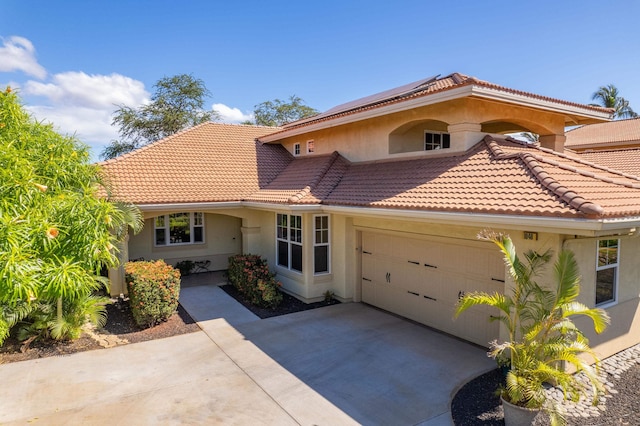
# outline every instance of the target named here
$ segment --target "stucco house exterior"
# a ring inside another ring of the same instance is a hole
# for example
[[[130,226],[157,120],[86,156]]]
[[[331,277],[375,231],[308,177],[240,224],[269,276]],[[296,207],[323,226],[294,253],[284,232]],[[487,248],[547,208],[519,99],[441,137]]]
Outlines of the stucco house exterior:
[[[491,244],[477,239],[478,232],[488,228],[509,234],[520,251],[570,248],[575,253],[583,280],[580,301],[607,309],[613,325],[601,336],[590,336],[593,348],[603,357],[640,342],[640,173],[632,174],[592,162],[565,148],[565,127],[609,122],[611,110],[559,100],[511,89],[457,73],[442,77],[436,76],[338,106],[316,116],[277,128],[205,123],[101,164],[112,185],[114,198],[137,204],[145,215],[145,231],[129,238],[122,251],[125,258],[164,259],[172,264],[182,260],[210,260],[212,270],[226,269],[228,256],[243,252],[263,255],[286,291],[305,301],[319,300],[328,289],[343,301],[365,302],[483,346],[500,335],[499,323],[486,321],[490,311],[478,307],[454,321],[453,312],[458,297],[472,290],[507,291],[511,284],[498,250]],[[529,130],[540,135],[539,145],[526,144],[505,135]],[[110,271],[113,293],[125,292],[121,271]]]

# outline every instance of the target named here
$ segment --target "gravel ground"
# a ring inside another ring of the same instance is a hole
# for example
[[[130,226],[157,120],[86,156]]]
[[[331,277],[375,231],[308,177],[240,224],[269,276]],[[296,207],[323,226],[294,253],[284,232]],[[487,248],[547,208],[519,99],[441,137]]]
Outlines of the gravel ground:
[[[592,408],[587,401],[577,406],[566,405],[568,424],[574,426],[600,426],[625,425],[636,426],[640,425],[640,345],[637,345],[602,361],[602,377],[608,392],[604,399],[599,406]],[[451,408],[455,426],[504,425],[503,414],[499,397],[493,394],[502,380],[502,374],[496,369],[471,381],[461,388],[454,398]],[[549,425],[549,420],[542,416],[536,420],[535,425]]]

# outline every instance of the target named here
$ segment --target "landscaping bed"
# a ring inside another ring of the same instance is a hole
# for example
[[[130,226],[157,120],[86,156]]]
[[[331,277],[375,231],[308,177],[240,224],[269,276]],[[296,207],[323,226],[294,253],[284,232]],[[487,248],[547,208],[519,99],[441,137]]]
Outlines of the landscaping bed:
[[[282,292],[283,299],[279,306],[272,308],[265,308],[253,305],[243,297],[241,293],[233,286],[228,284],[219,287],[224,291],[244,306],[261,319],[303,311],[309,310],[341,303],[337,300],[332,298],[330,301],[323,301],[307,304],[292,296],[286,293]]]
[[[495,396],[494,392],[498,387],[502,379],[502,375],[499,370],[494,370],[470,381],[457,392],[451,404],[452,417],[456,426],[495,426],[504,425],[502,408],[499,397]],[[567,417],[568,425],[581,426],[585,425],[602,426],[625,425],[637,425],[639,413],[638,408],[638,401],[640,401],[640,363],[621,374],[619,379],[612,379],[616,393],[609,394],[606,403],[606,410],[601,412],[600,416],[585,418]],[[537,419],[535,425],[549,425],[548,419]]]
[[[22,352],[22,343],[12,337],[8,338],[0,348],[0,364],[53,356],[62,356],[84,351],[116,346],[124,344],[135,343],[189,333],[201,330],[180,304],[175,313],[166,321],[154,327],[142,329],[136,325],[129,307],[129,301],[126,300],[119,305],[113,303],[107,306],[108,317],[106,325],[100,330],[91,329],[84,332],[80,338],[72,341],[37,340],[31,343],[28,349]]]

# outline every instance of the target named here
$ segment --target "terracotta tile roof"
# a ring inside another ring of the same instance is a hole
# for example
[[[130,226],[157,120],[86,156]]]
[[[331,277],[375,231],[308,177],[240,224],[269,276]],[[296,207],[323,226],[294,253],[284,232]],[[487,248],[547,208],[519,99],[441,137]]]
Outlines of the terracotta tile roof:
[[[245,201],[288,204],[318,204],[322,202],[338,183],[350,164],[345,158],[335,152],[329,155],[325,155],[301,157],[294,159],[282,173],[268,185],[248,197]]]
[[[586,161],[594,163],[634,176],[640,176],[640,148],[630,148],[632,149],[603,150],[582,152],[578,153],[579,157]]]
[[[333,108],[326,112],[318,115],[287,124],[279,131],[263,135],[263,137],[274,135],[313,124],[330,120],[393,104],[402,102],[421,97],[430,96],[434,94],[457,88],[471,85],[484,88],[493,89],[511,94],[520,95],[531,98],[600,112],[611,113],[611,109],[561,100],[531,93],[512,89],[470,76],[458,73],[453,73],[447,76],[430,80],[427,84],[421,85],[414,91],[408,91],[391,98],[384,99],[374,102],[365,104],[346,110],[341,110],[335,113],[332,112]]]
[[[295,205],[314,204],[436,211],[580,218],[598,218],[640,215],[640,179],[632,169],[619,171],[607,167],[606,159],[614,166],[620,166],[619,159],[611,154],[593,153],[604,166],[589,161],[589,155],[563,154],[507,138],[486,137],[467,152],[455,155],[362,163],[351,163],[337,153],[294,158],[281,146],[256,143],[254,139],[264,128],[207,123],[183,132],[116,159],[103,162],[102,166],[113,184],[116,198],[140,204],[241,201]],[[635,153],[640,159],[640,148]]]
[[[238,201],[267,185],[283,171],[293,158],[282,146],[260,144],[254,140],[271,128],[214,123],[208,122],[194,127],[117,158],[100,163],[113,188],[113,198],[139,204]]]
[[[613,146],[620,145],[640,144],[640,118],[634,118],[632,119],[620,120],[583,126],[566,132],[566,138],[565,147],[573,149],[582,149]]]
[[[523,145],[511,139],[499,139],[488,137],[465,154],[448,157],[352,164],[336,188],[325,200],[325,204],[352,206],[498,214],[519,214],[543,216],[598,218],[640,214],[640,179],[624,175],[584,161],[541,148]]]

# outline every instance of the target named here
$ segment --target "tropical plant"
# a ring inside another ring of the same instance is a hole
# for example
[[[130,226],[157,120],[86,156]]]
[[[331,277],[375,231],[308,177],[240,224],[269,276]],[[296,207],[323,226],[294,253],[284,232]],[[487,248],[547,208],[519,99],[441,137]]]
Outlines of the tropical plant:
[[[99,323],[103,318],[105,299],[96,299],[93,293],[105,286],[106,281],[99,276],[103,267],[116,267],[118,262],[115,244],[130,224],[138,231],[142,222],[140,214],[135,207],[109,202],[99,169],[89,162],[88,148],[72,137],[60,135],[50,125],[33,121],[12,89],[8,88],[0,93],[0,345],[18,322],[24,337],[30,329],[34,335],[63,339],[76,337],[88,316]]]
[[[151,102],[136,108],[124,105],[120,105],[116,111],[111,124],[119,126],[120,140],[113,140],[101,153],[101,157],[105,159],[114,158],[152,142],[174,134],[188,127],[217,119],[218,115],[214,110],[204,110],[205,97],[211,96],[203,81],[188,74],[182,74],[169,77],[165,77],[157,81],[154,86],[155,92],[151,98]]]
[[[614,118],[618,119],[625,118],[633,118],[639,115],[629,106],[629,101],[620,96],[618,89],[612,84],[600,87],[592,96],[592,100],[598,101],[598,104],[590,104],[593,106],[600,106],[614,109]]]
[[[599,360],[588,344],[588,340],[572,321],[573,316],[586,316],[592,320],[596,333],[601,333],[610,321],[604,309],[590,308],[576,301],[580,288],[580,278],[576,261],[572,253],[566,250],[560,252],[554,264],[553,273],[555,288],[544,287],[535,282],[542,269],[550,260],[552,255],[550,251],[540,254],[534,251],[527,251],[524,255],[524,260],[519,257],[509,236],[484,230],[478,238],[495,243],[503,253],[506,265],[514,285],[509,294],[476,292],[467,293],[458,302],[456,317],[472,306],[484,305],[496,308],[500,314],[489,319],[501,321],[508,333],[508,338],[505,342],[491,341],[489,355],[497,360],[505,360],[509,368],[502,396],[506,401],[518,406],[535,409],[543,409],[550,414],[553,425],[565,423],[558,405],[546,397],[545,382],[561,387],[564,397],[576,402],[581,396],[588,395],[586,387],[566,367],[571,366],[576,373],[583,373],[589,381],[593,404],[596,404],[603,388],[597,374]],[[595,362],[594,367],[580,355],[587,354]]]

